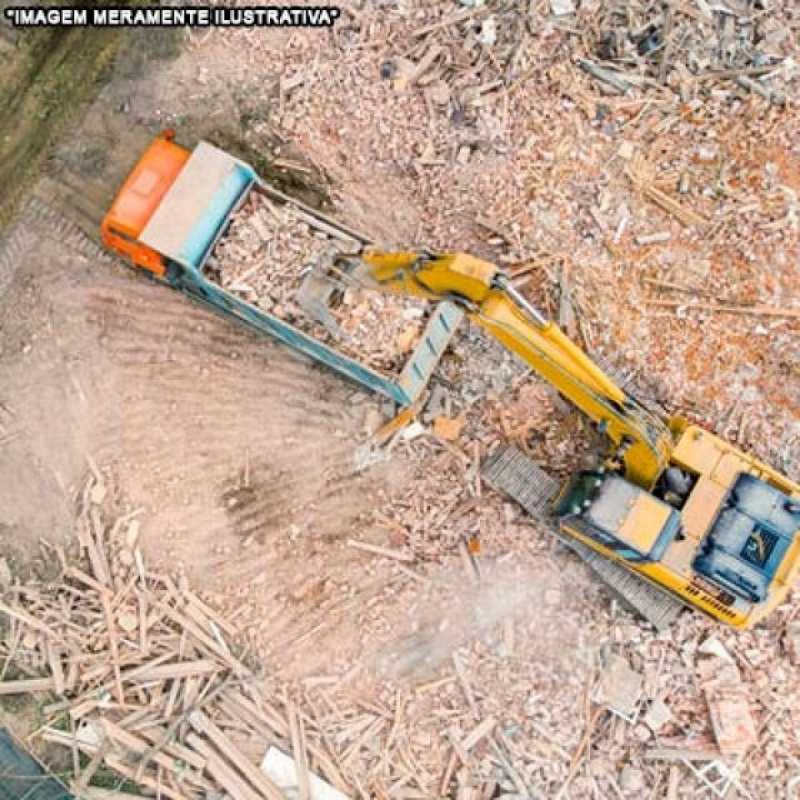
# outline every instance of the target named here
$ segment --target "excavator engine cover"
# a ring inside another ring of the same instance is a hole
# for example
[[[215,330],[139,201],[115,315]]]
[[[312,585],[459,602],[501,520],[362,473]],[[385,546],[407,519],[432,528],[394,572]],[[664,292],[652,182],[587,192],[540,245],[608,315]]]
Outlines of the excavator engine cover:
[[[800,503],[790,500],[779,490],[752,475],[742,473],[733,486],[715,521],[704,538],[693,564],[694,570],[714,583],[752,602],[760,602],[766,599],[770,585],[800,525]]]

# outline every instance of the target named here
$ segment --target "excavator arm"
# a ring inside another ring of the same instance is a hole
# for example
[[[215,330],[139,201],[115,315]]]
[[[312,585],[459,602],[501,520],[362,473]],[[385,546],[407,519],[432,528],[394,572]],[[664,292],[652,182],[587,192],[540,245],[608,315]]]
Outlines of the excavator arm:
[[[668,465],[673,444],[669,428],[618,386],[552,322],[535,309],[511,284],[507,276],[494,265],[463,253],[436,254],[410,251],[366,251],[361,254],[355,273],[359,280],[372,283],[383,289],[426,298],[432,301],[451,301],[462,309],[470,319],[493,335],[593,420],[601,431],[607,435],[615,447],[614,457],[624,466],[625,478],[648,490],[652,489]]]

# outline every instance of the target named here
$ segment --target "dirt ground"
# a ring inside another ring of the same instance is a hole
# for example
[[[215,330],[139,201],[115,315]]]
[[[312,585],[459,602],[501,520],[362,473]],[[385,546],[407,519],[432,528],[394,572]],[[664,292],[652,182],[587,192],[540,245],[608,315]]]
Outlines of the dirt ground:
[[[107,475],[125,511],[141,509],[143,548],[154,563],[185,569],[191,579],[208,590],[256,597],[277,616],[258,619],[277,652],[291,652],[286,643],[313,633],[306,649],[294,653],[303,673],[353,647],[359,633],[330,622],[338,606],[371,597],[383,581],[363,574],[361,555],[343,545],[355,521],[403,486],[406,467],[399,462],[358,469],[354,447],[364,437],[364,417],[377,401],[310,364],[133,273],[99,249],[93,230],[125,172],[139,155],[150,131],[181,121],[190,140],[201,134],[224,138],[234,135],[214,120],[242,116],[228,90],[238,77],[219,69],[206,87],[207,61],[223,62],[212,45],[188,49],[176,60],[146,65],[128,63],[125,50],[113,78],[79,129],[59,148],[25,209],[7,231],[0,260],[0,287],[4,312],[0,332],[0,470],[5,484],[16,487],[0,497],[0,529],[3,551],[15,575],[50,574],[52,566],[40,544],[41,537],[65,546],[71,539],[74,491],[91,465]],[[366,194],[352,196],[379,233],[385,218]],[[324,191],[305,188],[305,171],[292,188],[321,205]],[[332,647],[319,649],[317,639],[327,634]]]
[[[607,275],[673,269],[656,251],[645,268],[634,261],[629,237],[617,262],[586,231],[602,223],[616,227],[615,208],[603,208],[599,224],[575,198],[590,191],[580,169],[593,159],[582,144],[596,135],[574,110],[526,136],[515,129],[507,107],[488,107],[468,147],[472,160],[425,171],[414,165],[430,141],[439,152],[454,145],[416,123],[424,103],[411,95],[391,95],[377,76],[384,53],[359,43],[360,62],[339,67],[332,44],[323,54],[312,32],[187,32],[178,54],[165,44],[159,60],[127,48],[80,126],[55,149],[4,231],[0,255],[0,483],[0,547],[15,576],[51,575],[52,562],[39,540],[70,544],[74,495],[89,469],[101,472],[121,512],[140,511],[143,554],[159,569],[183,571],[219,609],[234,611],[269,679],[294,685],[310,676],[322,681],[337,676],[357,694],[391,706],[410,691],[418,724],[408,744],[435,784],[438,711],[429,709],[425,693],[460,649],[473,685],[490,687],[471,700],[475,722],[489,714],[558,731],[537,757],[545,776],[537,786],[554,788],[564,780],[588,720],[587,688],[595,677],[593,655],[601,645],[651,654],[661,670],[659,640],[649,640],[568,555],[510,505],[492,496],[484,511],[452,512],[476,498],[472,451],[455,455],[437,443],[401,443],[389,458],[362,469],[356,451],[381,403],[316,367],[132,272],[100,249],[94,231],[116,188],[152,134],[171,124],[187,146],[204,136],[238,152],[285,185],[384,242],[455,247],[520,262],[522,252],[492,243],[473,217],[488,210],[498,219],[518,183],[527,180],[528,205],[507,210],[530,253],[569,248],[577,298],[588,325],[587,339],[652,380],[665,394],[705,418],[724,417],[729,435],[798,477],[797,325],[739,320],[723,352],[711,352],[703,330],[721,331],[718,320],[677,319],[670,309],[649,317],[642,285],[621,304]],[[560,434],[589,431],[538,383],[526,384],[524,370],[473,333],[459,342],[439,381],[463,379],[472,388],[454,401],[467,422],[466,436],[503,438],[534,417],[525,434],[533,451],[549,455],[561,475],[586,451]],[[415,568],[371,557],[347,544],[351,538],[386,547],[418,537]],[[298,64],[310,64],[319,49],[316,92],[305,83],[293,99],[279,88]],[[467,582],[458,543],[477,535],[482,545],[481,584]],[[796,296],[796,270],[784,269],[761,289],[786,302]],[[617,719],[604,729],[603,756],[622,764],[624,734]],[[557,215],[547,189],[559,178],[571,187],[569,224]],[[703,620],[685,624],[675,639],[696,644],[716,627]],[[628,197],[638,233],[669,226],[663,215],[653,220]],[[700,245],[675,233],[673,260],[692,263]],[[533,150],[551,153],[525,180],[519,163]],[[797,255],[797,239],[771,244],[784,260]],[[566,166],[557,159],[565,118],[576,126],[562,145]],[[409,510],[419,512],[420,531],[404,528]],[[512,135],[527,142],[524,154],[508,151]],[[538,301],[550,302],[540,283],[528,287]],[[778,709],[776,723],[792,726],[790,711]],[[796,162],[782,167],[797,189]],[[755,410],[767,401],[773,405],[766,421]],[[559,85],[556,60],[546,88]],[[622,352],[611,345],[612,332],[622,338]],[[383,115],[376,125],[368,113],[377,106]],[[371,687],[375,675],[394,683]],[[677,368],[679,348],[691,353]],[[759,648],[779,647],[756,636]],[[741,260],[741,284],[751,279]],[[363,105],[344,96],[360,91]]]

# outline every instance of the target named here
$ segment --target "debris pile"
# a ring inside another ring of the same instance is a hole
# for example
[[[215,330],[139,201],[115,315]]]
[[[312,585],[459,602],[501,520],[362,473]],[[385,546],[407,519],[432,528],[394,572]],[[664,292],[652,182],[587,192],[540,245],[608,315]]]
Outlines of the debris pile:
[[[779,86],[796,66],[787,60],[792,54],[791,29],[791,10],[785,19],[756,4],[733,1],[725,4],[697,3],[668,3],[656,6],[640,3],[599,2],[595,11],[583,8],[574,17],[590,46],[589,58],[597,59],[597,64],[582,57],[577,62],[607,89],[623,93],[636,88],[646,91],[666,88],[675,92],[685,102],[693,95],[697,82],[717,83],[732,82],[746,91],[755,92],[778,105],[786,104],[787,98]]]
[[[249,62],[277,73],[277,123],[317,165],[342,182],[342,206],[349,214],[352,194],[381,182],[372,218],[392,222],[397,204],[413,208],[419,218],[391,236],[438,249],[462,249],[505,266],[515,284],[589,352],[672,410],[686,413],[796,479],[800,456],[800,428],[797,421],[798,373],[789,354],[796,350],[800,315],[796,291],[797,193],[797,13],[795,3],[550,1],[536,4],[452,2],[375,10],[362,3],[344,4],[344,22],[326,42],[298,36],[281,48],[268,48],[247,31],[220,34],[247,49]],[[598,446],[588,427],[491,342],[464,326],[435,377],[428,409],[386,445],[393,459],[410,461],[412,481],[375,516],[364,565],[392,582],[364,615],[364,630],[396,628],[398,606],[417,615],[416,597],[447,568],[463,564],[465,586],[491,562],[560,565],[570,582],[563,607],[586,640],[594,675],[581,674],[577,686],[540,675],[534,640],[519,622],[479,633],[456,651],[461,669],[444,661],[440,667],[443,686],[431,707],[457,719],[463,735],[493,716],[499,724],[448,774],[446,754],[437,753],[438,767],[412,754],[413,792],[438,769],[456,798],[468,798],[495,791],[566,798],[664,796],[791,797],[800,786],[794,773],[797,717],[798,590],[759,630],[718,633],[739,672],[717,686],[707,684],[706,661],[717,656],[699,650],[720,627],[688,612],[669,631],[656,635],[584,578],[577,563],[555,549],[545,533],[481,485],[476,464],[497,438],[510,439],[556,475],[573,470],[577,459]],[[398,683],[380,686],[385,723],[363,718],[362,725],[389,726],[397,740],[427,737],[426,721],[393,714]],[[615,700],[602,688],[606,668],[624,673],[635,699]],[[463,675],[469,688],[456,698],[444,691],[448,680],[460,688]],[[441,619],[441,637],[453,643],[451,619]],[[349,708],[345,695],[330,690],[340,708]],[[493,747],[502,739],[504,763]]]
[[[217,790],[234,797],[285,800],[284,791],[257,765],[269,748],[293,754],[298,786],[314,778],[310,771],[318,771],[345,792],[349,789],[322,743],[307,728],[307,717],[285,697],[266,694],[246,661],[240,631],[191,591],[186,582],[148,571],[137,545],[138,520],[130,515],[107,525],[99,505],[91,502],[93,481],[89,480],[77,532],[90,571],[62,557],[63,579],[56,584],[16,586],[0,607],[10,623],[3,642],[6,657],[25,676],[0,683],[0,694],[47,693],[58,698],[42,706],[46,722],[37,733],[43,741],[65,747],[72,755],[72,789],[79,794],[102,766],[159,796],[182,800],[208,798]],[[112,556],[107,542],[121,535],[126,545]]]
[[[376,369],[397,373],[418,341],[429,310],[429,304],[421,300],[365,289],[348,273],[333,263],[336,256],[352,252],[358,244],[291,203],[280,204],[254,191],[244,205],[233,217],[227,232],[217,245],[208,262],[209,273],[225,289]]]

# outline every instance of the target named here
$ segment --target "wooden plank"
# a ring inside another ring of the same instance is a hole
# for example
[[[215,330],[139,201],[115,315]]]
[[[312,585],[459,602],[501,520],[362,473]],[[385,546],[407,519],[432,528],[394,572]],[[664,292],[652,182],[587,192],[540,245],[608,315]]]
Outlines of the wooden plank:
[[[120,744],[137,755],[141,756],[149,750],[151,744],[146,740],[128,732],[106,719],[100,719],[99,722],[108,738]],[[159,751],[153,754],[151,760],[174,774],[184,774],[184,770],[178,760],[169,755],[166,746]],[[192,766],[201,771],[205,768],[205,760],[192,753]],[[206,789],[212,788],[205,779],[198,775],[197,780],[191,779],[193,783],[196,783]]]
[[[237,674],[246,675],[251,672],[237,659],[229,653],[225,652],[214,639],[203,631],[195,622],[185,615],[161,601],[157,601],[158,607],[171,619],[190,634],[212,654],[218,657],[223,663],[231,668]]]
[[[59,696],[63,696],[66,688],[66,682],[59,650],[51,640],[47,639],[44,643],[44,647],[46,656],[55,685],[55,691]]]
[[[153,754],[157,752],[163,747],[167,745],[174,739],[181,726],[184,725],[188,717],[188,713],[184,712],[170,722],[168,726],[142,756],[136,768],[136,774],[143,772]],[[227,677],[218,685],[199,700],[197,701],[195,710],[199,710],[218,696],[225,689],[229,679]]]
[[[262,720],[267,726],[280,735],[288,738],[289,734],[289,726],[286,720],[282,718],[278,712],[262,701],[260,707],[240,692],[227,693],[227,697],[231,698],[237,704],[245,708],[257,718]]]
[[[656,299],[649,299],[645,301],[648,305],[669,308],[680,308],[687,311],[705,311],[717,313],[723,313],[758,316],[783,317],[793,319],[800,319],[800,309],[790,308],[776,308],[764,305],[740,306],[709,303],[696,303]]]
[[[276,743],[280,735],[262,719],[245,708],[226,695],[220,698],[218,706],[231,720],[241,721],[247,725],[266,743]]]
[[[497,724],[497,719],[490,716],[484,720],[462,739],[459,745],[462,751],[467,753],[479,742],[493,731]]]
[[[307,757],[304,728],[295,707],[290,706],[288,710],[291,744],[296,770],[298,800],[311,800],[311,785]]]
[[[125,704],[124,691],[122,685],[119,649],[114,616],[111,606],[111,602],[107,594],[101,594],[100,597],[106,621],[106,631],[110,652],[111,661],[114,677],[114,688],[116,695],[117,702],[121,705]]]
[[[162,747],[164,752],[188,764],[196,769],[201,771],[205,769],[206,760],[194,751],[176,741],[166,743]],[[166,728],[160,725],[150,725],[138,732],[142,739],[146,740],[149,746],[163,740]]]
[[[44,691],[53,691],[56,687],[55,681],[53,677],[24,679],[0,682],[0,696],[39,692]]]
[[[270,800],[285,800],[283,793],[274,783],[242,754],[231,740],[216,726],[203,711],[195,711],[189,715],[189,724],[198,732],[204,734],[225,757],[242,773],[255,789],[259,791],[262,797],[266,797]]]
[[[219,663],[209,659],[199,659],[197,660],[151,666],[146,664],[138,673],[134,679],[138,683],[157,681],[164,681],[210,674],[221,670]],[[130,676],[124,675],[125,679],[131,681]]]
[[[106,755],[106,764],[113,770],[127,778],[155,792],[159,795],[167,797],[171,800],[191,800],[188,796],[179,791],[166,786],[148,775],[135,776],[134,770],[130,767],[120,758],[112,754]]]
[[[145,658],[148,653],[148,617],[147,612],[148,598],[146,593],[139,591],[137,595],[138,624],[139,644],[140,654]]]
[[[653,747],[646,750],[643,757],[648,760],[680,761],[684,760],[691,761],[709,761],[722,760],[723,757],[719,750],[703,749],[678,748],[664,747]]]
[[[395,560],[408,563],[412,562],[416,559],[413,554],[408,553],[352,539],[348,539],[347,542],[348,547],[361,550],[373,554],[378,555]]]
[[[206,773],[216,781],[220,788],[227,792],[235,800],[263,800],[263,797],[250,788],[246,781],[235,772],[211,746],[207,741],[197,734],[189,733],[186,740],[189,746],[206,759]],[[281,800],[285,800],[285,797],[281,796]]]
[[[80,773],[80,777],[70,783],[70,789],[78,798],[82,798],[86,796],[85,791],[89,782],[102,764],[108,751],[109,742],[106,738],[97,750],[92,756],[85,770]],[[77,751],[77,743],[74,743],[74,750]]]
[[[74,579],[94,590],[101,596],[110,594],[111,590],[106,586],[99,582],[94,578],[78,568],[74,566],[69,566],[65,571],[65,575]]]
[[[182,588],[182,594],[190,606],[193,606],[208,619],[216,623],[222,631],[232,637],[239,635],[239,631],[227,620],[187,588]]]
[[[0,600],[0,612],[4,612],[11,617],[18,620],[33,629],[55,640],[59,638],[49,627],[34,617],[23,610],[7,604]]]

